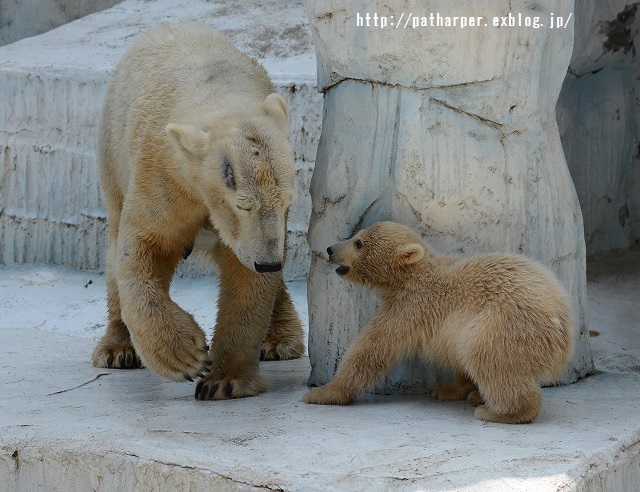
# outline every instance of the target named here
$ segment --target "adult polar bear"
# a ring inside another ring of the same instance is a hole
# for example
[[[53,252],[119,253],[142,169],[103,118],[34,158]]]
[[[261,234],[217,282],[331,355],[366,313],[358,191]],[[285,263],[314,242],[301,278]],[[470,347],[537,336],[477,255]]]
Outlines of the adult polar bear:
[[[280,273],[284,259],[287,211],[294,197],[293,153],[288,138],[288,114],[286,102],[276,94],[266,71],[253,60],[241,53],[224,37],[199,24],[162,25],[141,36],[114,69],[104,107],[99,146],[100,179],[108,213],[109,239],[107,265],[108,327],[92,354],[95,367],[132,368],[143,364],[158,375],[177,381],[201,376],[194,395],[199,399],[220,399],[250,396],[265,390],[265,383],[258,373],[259,358],[278,359],[299,357],[304,351],[302,327]],[[169,298],[169,286],[176,267],[183,254],[206,243],[206,254],[217,263],[221,276],[216,327],[209,353],[204,333],[192,317]],[[199,240],[207,234],[214,242]]]

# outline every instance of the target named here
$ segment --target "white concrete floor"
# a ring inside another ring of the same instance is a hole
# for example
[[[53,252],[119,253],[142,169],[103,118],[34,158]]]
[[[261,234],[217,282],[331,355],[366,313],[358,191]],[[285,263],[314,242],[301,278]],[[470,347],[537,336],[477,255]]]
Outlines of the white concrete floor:
[[[571,386],[544,389],[544,410],[533,424],[514,426],[484,423],[473,419],[473,409],[468,403],[435,401],[427,395],[405,396],[368,395],[350,407],[313,406],[302,403],[309,371],[309,360],[262,363],[261,370],[271,385],[264,395],[232,401],[200,402],[193,398],[195,384],[166,382],[145,370],[106,370],[91,367],[91,349],[105,326],[104,277],[95,274],[48,266],[0,268],[0,490],[9,490],[226,490],[394,490],[463,491],[639,491],[640,482],[640,250],[605,257],[590,265],[589,298],[591,329],[600,333],[591,339],[598,373]],[[209,331],[213,325],[217,287],[214,278],[175,279],[173,297],[192,312]],[[298,309],[306,320],[305,284],[291,284]]]

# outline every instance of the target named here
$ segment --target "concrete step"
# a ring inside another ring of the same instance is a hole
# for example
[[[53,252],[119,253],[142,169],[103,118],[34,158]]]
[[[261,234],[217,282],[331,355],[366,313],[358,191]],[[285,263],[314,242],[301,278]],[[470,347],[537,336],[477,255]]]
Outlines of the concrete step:
[[[0,46],[17,41],[24,38],[40,34],[92,13],[113,6],[122,0],[93,0],[89,2],[82,0],[0,0]]]
[[[105,209],[100,195],[96,169],[96,150],[99,118],[110,71],[138,34],[162,22],[201,21],[224,33],[242,50],[262,63],[289,104],[291,129],[296,163],[298,200],[292,208],[289,223],[289,254],[285,278],[305,278],[309,264],[309,253],[305,237],[312,206],[308,191],[321,125],[322,96],[316,92],[315,54],[303,0],[272,0],[263,2],[184,0],[127,0],[109,9],[95,13],[43,34],[0,47],[0,160],[3,170],[0,176],[0,264],[50,263],[103,272],[105,266],[106,234]],[[182,266],[182,273],[193,275],[207,271],[195,261]]]

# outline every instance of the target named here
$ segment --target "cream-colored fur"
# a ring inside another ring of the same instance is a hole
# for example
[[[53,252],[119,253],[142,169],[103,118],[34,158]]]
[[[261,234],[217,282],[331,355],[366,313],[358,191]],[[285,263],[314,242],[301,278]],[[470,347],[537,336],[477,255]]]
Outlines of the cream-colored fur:
[[[570,311],[566,292],[546,268],[522,256],[506,254],[489,254],[463,258],[441,255],[429,249],[416,234],[407,227],[390,222],[380,222],[346,240],[328,248],[330,261],[339,265],[335,271],[349,281],[377,289],[383,302],[370,325],[350,347],[333,380],[323,387],[313,389],[304,396],[306,403],[327,404],[348,404],[378,381],[405,357],[416,353],[428,360],[458,371],[455,383],[437,385],[431,393],[440,400],[469,400],[478,405],[474,415],[481,420],[508,423],[526,423],[535,419],[541,408],[540,382],[555,382],[565,369],[572,355],[573,333]]]
[[[294,197],[293,153],[288,138],[288,112],[286,102],[276,93],[264,69],[236,49],[226,38],[199,24],[162,25],[141,36],[115,67],[104,106],[99,149],[100,179],[107,207],[109,232],[107,275],[109,317],[107,331],[92,354],[95,367],[131,368],[143,364],[157,374],[175,381],[203,377],[196,389],[196,399],[215,399],[253,395],[265,389],[264,380],[258,375],[258,359],[293,358],[304,353],[303,331],[280,272],[284,260],[287,211]],[[216,327],[209,353],[204,333],[191,316],[169,298],[169,285],[180,258],[194,246],[206,248],[205,255],[217,262],[221,274],[220,295]]]

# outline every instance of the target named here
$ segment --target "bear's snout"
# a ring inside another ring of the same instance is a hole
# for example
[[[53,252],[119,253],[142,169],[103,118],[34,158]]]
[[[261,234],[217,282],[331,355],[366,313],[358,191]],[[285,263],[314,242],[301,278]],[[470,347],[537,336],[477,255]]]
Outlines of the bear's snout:
[[[343,276],[349,272],[350,268],[349,266],[342,264],[342,259],[336,254],[336,250],[334,248],[339,245],[335,245],[327,247],[327,252],[329,257],[328,259],[330,263],[339,264],[335,271],[338,275]]]
[[[326,250],[328,255],[328,259],[330,263],[339,263],[339,259],[337,258],[336,257],[336,252],[335,248],[336,244],[332,246],[328,246]]]

